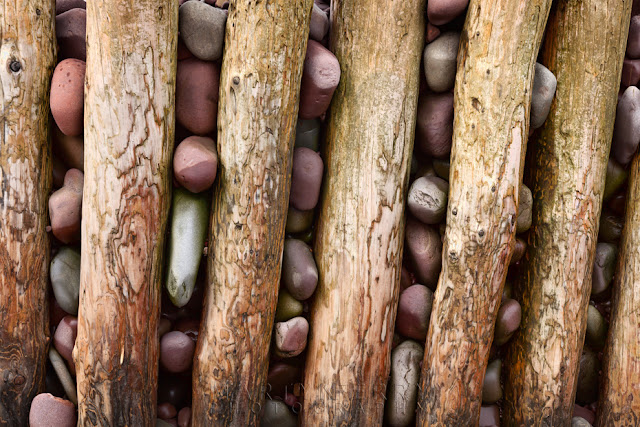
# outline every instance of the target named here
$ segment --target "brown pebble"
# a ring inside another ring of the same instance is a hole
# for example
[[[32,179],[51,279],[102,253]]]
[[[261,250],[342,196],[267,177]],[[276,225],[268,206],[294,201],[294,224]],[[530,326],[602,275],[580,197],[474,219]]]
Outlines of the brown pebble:
[[[86,61],[86,10],[83,8],[74,8],[56,16],[56,36],[58,43],[58,60],[73,58]]]
[[[480,412],[479,427],[500,427],[500,411],[498,405],[491,405],[485,406],[483,405]]]
[[[58,127],[65,135],[76,136],[82,134],[83,129],[84,89],[84,85],[86,65],[84,61],[76,59],[65,59],[57,65],[54,71],[51,84],[51,93],[50,102],[51,112]]]
[[[446,157],[450,154],[452,142],[454,110],[453,107],[453,94],[449,92],[439,94],[435,93],[426,93],[420,96],[418,104],[416,130],[416,146],[423,153],[429,156],[436,157]]]
[[[56,16],[67,11],[75,8],[79,8],[86,9],[86,0],[55,0]]]
[[[188,427],[190,426],[191,416],[191,408],[189,407],[184,407],[179,411],[177,419],[179,427]]]
[[[76,169],[71,169],[66,173],[63,187],[53,193],[49,200],[49,211],[51,222],[51,230],[54,236],[63,243],[68,244],[79,240],[80,235],[82,197],[83,173]]]
[[[62,319],[58,325],[53,338],[53,344],[60,355],[68,362],[71,373],[75,375],[75,366],[72,355],[77,333],[77,327],[78,321],[75,316],[67,315]]]
[[[433,292],[425,286],[418,284],[409,287],[400,294],[396,320],[396,328],[399,333],[407,337],[421,341],[425,340],[429,324],[433,300]]]
[[[291,187],[289,203],[295,208],[299,210],[309,210],[315,208],[318,202],[321,188],[323,172],[323,160],[317,152],[305,147],[294,148],[292,167]]]
[[[175,104],[176,108],[176,119],[187,129],[197,135],[206,135],[215,130],[217,126],[220,70],[216,63],[202,61],[195,58],[191,58],[178,62],[177,70]]]
[[[52,150],[55,156],[59,158],[66,166],[84,171],[84,141],[82,136],[68,136],[61,132],[58,127],[54,124],[53,127]]]
[[[416,276],[418,282],[427,286],[432,290],[435,290],[441,269],[442,259],[442,245],[440,234],[431,226],[424,224],[412,217],[407,218],[405,237],[405,252]]]
[[[177,416],[177,411],[174,405],[170,404],[172,403],[164,402],[166,403],[159,404],[157,407],[157,414],[158,418],[165,420],[167,420],[173,418]]]
[[[436,26],[429,22],[428,21],[426,28],[426,43],[429,43],[436,39],[440,34],[440,29]]]
[[[160,346],[160,361],[163,368],[169,372],[174,373],[178,373],[186,371],[191,367],[195,346],[193,340],[183,333],[179,331],[167,332],[161,339]]]
[[[521,238],[517,236],[515,243],[510,265],[514,264],[520,260],[524,256],[527,246],[526,242]]]
[[[625,58],[623,64],[622,72],[621,77],[621,85],[625,87],[631,86],[635,86],[640,80],[640,60],[636,59],[631,59]]]
[[[335,90],[340,80],[340,66],[337,59],[333,53],[316,41],[310,39],[308,42],[300,90],[299,113],[299,118],[306,119],[311,119],[322,116],[328,108]]]
[[[184,188],[193,193],[199,193],[209,189],[212,185],[216,177],[218,160],[215,143],[212,139],[207,137],[192,136],[187,138],[178,145],[175,151],[173,160],[174,174],[177,180]]]
[[[77,422],[76,406],[68,400],[58,398],[48,393],[41,393],[34,398],[31,404],[29,416],[29,427],[75,427]]]
[[[519,327],[521,320],[521,305],[514,299],[507,299],[502,302],[501,308],[498,311],[494,335],[494,343],[499,346],[504,344],[511,338],[513,334]]]

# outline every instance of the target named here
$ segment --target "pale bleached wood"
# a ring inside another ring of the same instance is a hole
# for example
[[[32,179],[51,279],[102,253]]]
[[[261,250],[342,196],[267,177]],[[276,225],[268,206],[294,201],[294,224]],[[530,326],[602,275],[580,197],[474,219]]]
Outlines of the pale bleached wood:
[[[171,193],[171,158],[174,134],[174,103],[177,43],[178,3],[174,0],[90,0],[87,4],[87,63],[85,93],[85,171],[82,220],[82,257],[78,333],[74,355],[76,365],[79,408],[79,425],[113,425],[146,426],[155,424],[158,367],[158,343],[157,326],[159,320],[163,246]]]

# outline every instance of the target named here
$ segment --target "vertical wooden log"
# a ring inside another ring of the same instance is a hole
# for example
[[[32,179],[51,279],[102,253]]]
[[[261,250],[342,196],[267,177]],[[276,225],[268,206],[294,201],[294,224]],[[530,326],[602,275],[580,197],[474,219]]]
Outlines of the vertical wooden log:
[[[49,241],[45,228],[48,223],[48,201],[51,185],[51,162],[49,140],[49,98],[51,77],[55,66],[55,9],[53,0],[2,0],[0,4],[0,262],[0,372],[0,425],[27,425],[31,399],[44,387],[46,349],[49,339],[48,319],[47,278],[49,259]]]
[[[311,313],[310,334],[304,384],[303,425],[378,425],[382,420],[386,385],[390,367],[390,355],[398,298],[404,230],[404,206],[415,127],[421,55],[424,44],[425,0],[407,0],[390,6],[384,2],[369,0],[333,1],[331,47],[341,66],[341,81],[335,92],[329,113],[326,141],[325,160],[326,169],[315,249],[319,273],[319,283]]]
[[[87,4],[87,65],[85,91],[85,172],[82,221],[82,255],[78,333],[74,355],[77,374],[79,409],[79,425],[151,425],[155,423],[158,367],[158,348],[157,327],[159,318],[163,246],[170,199],[171,166],[174,132],[174,104],[177,40],[178,5],[175,0],[89,0]]]
[[[528,238],[529,248],[519,275],[520,283],[513,290],[522,307],[522,322],[519,330],[512,340],[504,366],[506,377],[504,415],[509,425],[538,425],[553,426],[570,425],[576,392],[578,368],[586,329],[587,309],[607,164],[614,123],[618,91],[630,17],[631,0],[586,0],[581,2],[565,1],[556,3],[550,16],[542,54],[543,62],[557,77],[557,92],[549,116],[531,150],[530,185],[534,199],[533,208],[533,223]]]
[[[471,0],[461,38],[454,95],[455,111],[447,223],[443,249],[443,266],[435,296],[426,344],[418,413],[418,425],[477,425],[481,406],[481,392],[497,313],[514,243],[519,190],[529,128],[530,102],[535,62],[552,0]]]
[[[631,167],[625,221],[620,247],[620,254],[615,278],[613,300],[608,340],[604,352],[602,384],[597,413],[599,426],[636,426],[640,424],[640,247],[640,155],[636,155]]]
[[[225,47],[221,73],[217,144],[220,166],[214,192],[208,262],[208,281],[203,318],[194,360],[192,422],[194,426],[230,425],[237,426],[257,425],[261,406],[265,397],[269,349],[279,286],[285,224],[289,195],[292,157],[301,77],[306,50],[312,0],[275,0],[268,2],[249,2],[236,0],[231,2],[226,28]]]

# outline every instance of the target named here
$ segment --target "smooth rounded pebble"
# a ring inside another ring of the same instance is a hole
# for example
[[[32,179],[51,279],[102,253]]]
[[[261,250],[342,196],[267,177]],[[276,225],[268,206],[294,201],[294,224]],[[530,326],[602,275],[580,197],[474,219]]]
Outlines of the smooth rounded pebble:
[[[157,407],[157,414],[158,418],[165,420],[167,420],[173,418],[177,416],[177,411],[175,407],[175,406],[168,402],[164,402],[166,403],[159,404]]]
[[[423,357],[424,352],[422,346],[416,342],[411,340],[406,340],[392,350],[391,359],[391,366],[385,406],[385,422],[391,427],[408,426],[415,416],[415,411],[417,402],[418,384],[420,377],[420,367]]]
[[[484,379],[482,393],[482,400],[483,404],[493,404],[503,397],[502,387],[500,383],[501,359],[497,359],[488,364]]]
[[[176,83],[175,106],[176,119],[187,129],[197,135],[206,135],[215,130],[217,125],[220,71],[219,66],[215,63],[202,61],[195,58],[178,61]],[[196,0],[192,3],[201,3]]]
[[[630,22],[626,52],[626,57],[633,59],[640,59],[640,16],[633,16]]]
[[[264,404],[264,411],[260,420],[260,427],[297,427],[297,417],[293,414],[289,408],[284,402],[267,398]]]
[[[621,75],[621,86],[624,87],[633,86],[637,85],[640,80],[640,60],[635,59],[631,59],[625,58],[623,64]]]
[[[286,239],[284,243],[281,280],[285,287],[292,297],[300,301],[308,299],[312,295],[316,288],[318,281],[318,270],[310,247],[302,241],[297,239]]]
[[[278,296],[278,301],[276,309],[275,317],[275,321],[278,322],[285,321],[297,316],[301,315],[303,311],[303,306],[301,302],[296,299],[285,289],[281,289]]]
[[[424,176],[415,180],[412,184],[409,191],[407,199],[407,206],[412,215],[419,220],[426,224],[437,224],[443,221],[445,217],[448,198],[448,182],[436,176]]]
[[[71,371],[75,373],[75,366],[72,355],[77,333],[77,326],[78,322],[77,317],[68,315],[63,318],[58,325],[54,334],[53,343],[57,351],[68,363]]]
[[[583,405],[587,405],[596,401],[598,397],[599,379],[598,375],[600,368],[600,363],[596,354],[588,348],[584,348],[580,361],[576,395],[576,403]]]
[[[306,120],[302,119],[298,119],[296,129],[295,148],[305,147],[318,152],[319,146],[319,141],[321,122],[317,119],[312,119]]]
[[[303,119],[310,119],[320,117],[328,108],[335,90],[340,80],[340,66],[337,59],[334,54],[319,43],[309,39],[304,63],[300,89],[299,117]]]
[[[409,287],[400,294],[396,319],[396,328],[399,333],[407,337],[422,341],[426,339],[432,307],[433,299],[433,292],[425,286],[418,284]]]
[[[67,244],[78,241],[80,237],[82,198],[83,181],[84,177],[82,172],[76,169],[71,169],[66,172],[63,187],[53,193],[49,199],[49,212],[51,223],[51,230],[54,236],[63,243]]]
[[[189,407],[184,407],[179,411],[177,419],[179,427],[188,427],[190,426],[191,414],[191,408]]]
[[[293,393],[293,388],[295,384],[302,381],[302,369],[298,366],[282,362],[277,362],[270,365],[267,380],[267,391],[270,396],[284,398],[286,394],[290,394]]]
[[[193,340],[188,336],[182,332],[178,331],[171,331],[162,336],[160,343],[160,362],[163,368],[169,372],[174,373],[184,372],[190,368],[192,363],[195,347]]]
[[[70,247],[65,246],[60,248],[58,252],[53,258],[50,265],[50,279],[56,300],[62,309],[66,312],[75,316],[78,314],[80,275],[80,265],[81,257],[78,251]]]
[[[557,85],[557,81],[555,75],[547,68],[539,63],[535,63],[535,73],[531,98],[530,129],[536,129],[542,126],[546,120],[554,97]]]
[[[640,90],[633,85],[625,90],[618,102],[612,142],[611,147],[611,153],[615,160],[622,165],[626,165],[631,161],[640,141]]]
[[[442,244],[440,236],[437,230],[430,226],[422,223],[410,216],[407,220],[405,234],[405,249],[407,256],[419,283],[426,285],[432,290],[435,290],[441,269],[442,257]]]
[[[608,330],[608,326],[606,321],[598,309],[592,305],[589,304],[587,314],[587,323],[585,339],[585,344],[595,351],[600,351],[604,349]]]
[[[67,11],[75,8],[79,8],[86,9],[86,0],[55,0],[56,16]]]
[[[500,408],[496,405],[489,405],[487,406],[483,405],[480,412],[479,427],[500,427]]]
[[[66,166],[84,171],[84,141],[82,136],[68,136],[62,133],[54,123],[53,128],[52,148],[54,155],[60,159]]]
[[[319,199],[324,166],[323,161],[318,153],[308,148],[303,147],[294,149],[292,167],[291,186],[289,202],[294,208],[301,210],[309,210],[314,208],[317,204]]]
[[[469,0],[429,0],[427,7],[427,14],[429,22],[435,25],[442,25],[448,23],[461,14],[468,7]]]
[[[522,233],[526,231],[531,227],[532,221],[532,215],[533,199],[531,191],[526,185],[522,184],[519,191],[519,204],[518,209],[517,220],[516,233]]]
[[[596,251],[592,273],[592,295],[598,295],[605,291],[611,283],[615,272],[617,252],[617,248],[614,244],[599,242],[596,247]]]
[[[454,98],[452,92],[440,93],[423,93],[419,98],[417,111],[416,132],[416,145],[419,150],[426,155],[438,158],[442,157],[446,157],[450,154],[452,142],[454,111]]]
[[[297,356],[306,348],[309,329],[309,325],[307,321],[304,317],[296,317],[284,322],[277,322],[275,326],[274,341],[275,339],[275,352],[277,356],[285,358]]]
[[[607,165],[605,187],[603,193],[603,201],[607,201],[613,197],[622,187],[626,181],[628,176],[628,171],[614,160],[610,158]]]
[[[314,40],[320,42],[324,39],[329,29],[329,22],[327,14],[316,4],[314,3],[310,20],[309,37]]]
[[[427,83],[430,89],[435,92],[445,92],[450,90],[454,87],[457,65],[456,63],[460,34],[456,32],[445,32],[432,42],[426,45],[423,56],[424,70]]]
[[[209,189],[212,185],[216,177],[218,160],[216,145],[213,139],[207,137],[191,136],[182,141],[177,147],[175,151],[173,161],[174,175],[179,184],[192,193],[199,193]]]
[[[302,211],[289,206],[288,210],[286,223],[285,230],[288,233],[299,233],[305,231],[311,227],[313,223],[314,213],[314,209]]]
[[[494,343],[499,346],[504,344],[512,337],[514,333],[519,327],[521,320],[521,305],[514,299],[508,299],[503,301],[497,315],[496,324],[494,334]]]
[[[599,229],[598,240],[603,242],[610,243],[617,243],[621,236],[624,223],[622,218],[612,213],[607,211],[603,211],[600,218],[600,224]]]
[[[449,181],[450,167],[450,163],[449,159],[433,159],[433,168],[437,176],[443,179],[448,182]]]
[[[227,16],[227,11],[207,4],[201,1],[187,1],[179,7],[179,21],[180,37],[190,52],[196,57],[204,61],[215,61],[222,57],[224,39]]]
[[[524,255],[526,251],[527,245],[525,241],[521,238],[517,237],[515,243],[510,265],[512,265],[521,260]]]
[[[77,59],[65,59],[58,64],[55,69],[52,77],[50,102],[51,112],[58,127],[64,135],[77,136],[83,133],[84,91],[84,85],[86,66],[84,61]]]
[[[58,44],[58,60],[73,58],[86,61],[86,10],[83,8],[75,8],[67,11],[56,16],[56,36]]]
[[[591,425],[588,421],[583,418],[579,417],[573,417],[571,421],[571,427],[591,427]]]
[[[74,404],[68,400],[62,399],[54,396],[49,393],[42,393],[35,396],[31,404],[29,415],[29,427],[75,427],[77,423],[77,419],[76,408]]]

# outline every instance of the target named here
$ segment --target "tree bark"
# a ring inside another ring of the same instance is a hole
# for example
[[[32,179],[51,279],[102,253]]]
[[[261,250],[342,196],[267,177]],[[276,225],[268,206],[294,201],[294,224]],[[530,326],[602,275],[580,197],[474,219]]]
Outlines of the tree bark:
[[[256,425],[265,394],[269,349],[279,286],[282,254],[291,174],[291,166],[301,78],[306,50],[312,0],[274,0],[269,2],[231,1],[227,23],[220,86],[217,146],[220,164],[212,206],[208,266],[208,281],[203,318],[194,360],[192,421],[194,426],[229,425]]]
[[[497,312],[515,240],[516,214],[529,125],[530,105],[535,62],[552,0],[471,0],[461,38],[454,95],[455,114],[447,221],[443,250],[443,266],[435,296],[426,344],[418,411],[418,425],[477,425],[481,406],[481,393]]]
[[[304,389],[303,425],[378,425],[382,420],[386,385],[390,368],[390,355],[399,291],[404,230],[404,208],[415,129],[421,55],[424,44],[425,0],[410,0],[397,3],[391,8],[383,2],[368,0],[334,1],[332,8],[331,48],[341,65],[341,80],[330,107],[326,139],[324,186],[315,249],[319,273],[319,282],[311,312],[310,333]],[[371,34],[376,34],[376,43],[371,43]]]
[[[528,252],[519,271],[520,285],[513,290],[522,307],[522,320],[520,328],[511,343],[506,361],[505,418],[512,425],[540,425],[551,426],[570,425],[574,406],[578,369],[586,328],[587,309],[591,287],[591,279],[607,165],[615,115],[618,91],[630,17],[631,1],[610,0],[604,1],[589,0],[578,2],[557,2],[552,9],[542,54],[543,62],[557,77],[557,92],[549,116],[532,147],[528,177],[533,196],[533,224],[528,236]]]
[[[177,42],[178,3],[174,0],[92,0],[87,3],[87,66],[85,90],[85,184],[83,193],[81,278],[78,329],[74,358],[76,364],[79,407],[79,425],[155,425],[158,366],[158,337],[156,333],[159,319],[163,246],[170,200],[171,162],[174,134],[174,103]]]
[[[49,104],[50,84],[55,62],[55,9],[53,0],[2,0],[0,4],[0,139],[0,319],[0,425],[27,425],[31,399],[43,389],[49,332],[47,288],[48,284],[49,240],[45,229],[48,222],[48,201],[52,177],[49,138]]]
[[[603,426],[640,426],[640,343],[638,339],[640,335],[640,245],[640,204],[640,155],[636,155],[631,167],[624,229],[620,245],[620,252],[617,270],[615,275],[614,292],[608,340],[604,353],[602,384],[598,407],[598,421],[596,425]]]

